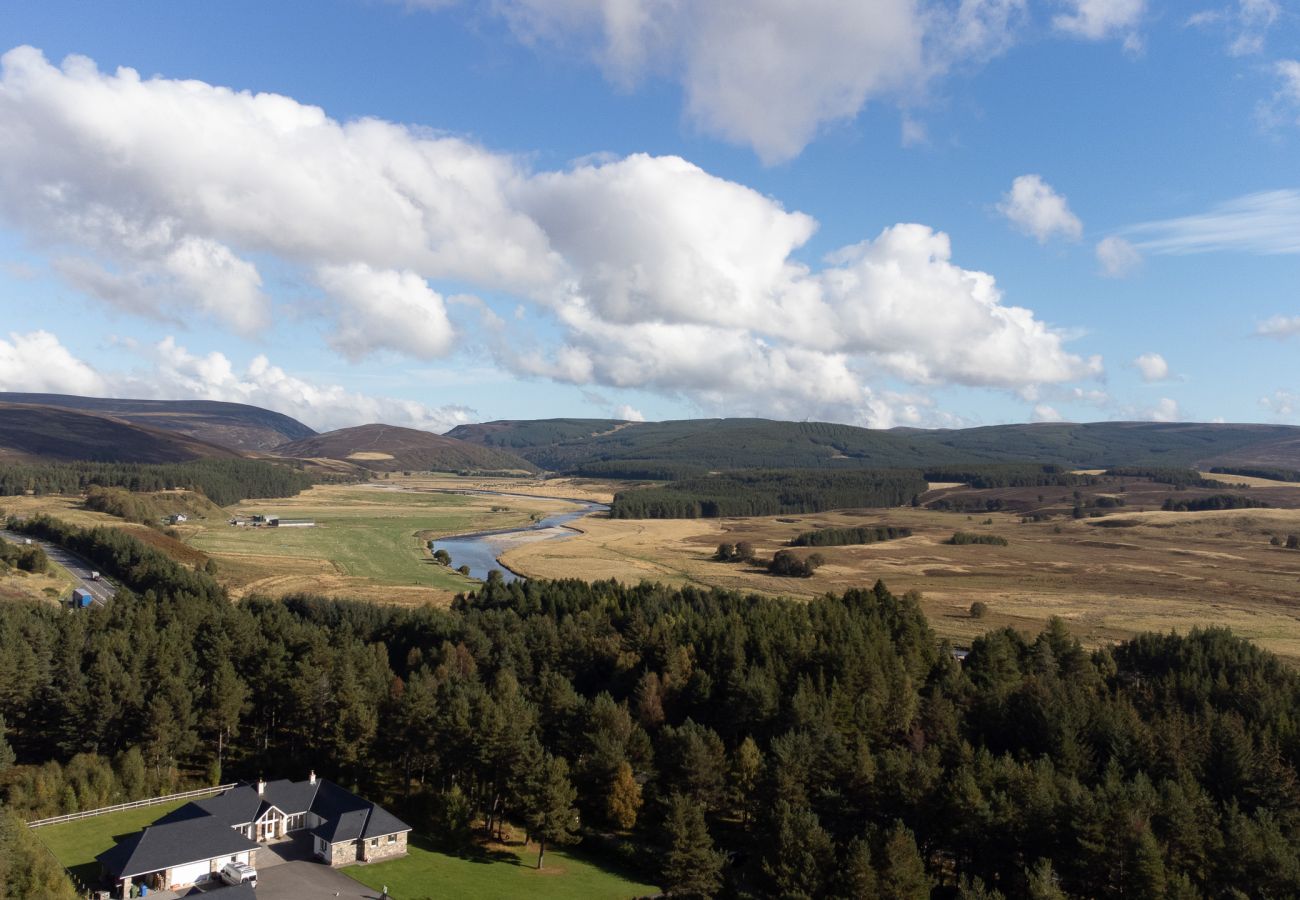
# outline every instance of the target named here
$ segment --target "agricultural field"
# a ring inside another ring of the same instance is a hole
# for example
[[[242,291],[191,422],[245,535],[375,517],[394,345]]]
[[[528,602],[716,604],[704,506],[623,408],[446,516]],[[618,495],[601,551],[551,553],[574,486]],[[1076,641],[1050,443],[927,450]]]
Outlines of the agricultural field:
[[[659,895],[659,889],[598,865],[578,854],[556,847],[547,847],[545,869],[536,870],[536,847],[519,844],[493,845],[483,853],[461,857],[447,855],[422,847],[417,838],[410,847],[408,856],[402,859],[346,868],[342,871],[357,881],[377,891],[386,886],[394,898],[453,897],[462,900],[494,900],[498,898],[527,898],[533,900],[552,898],[578,898],[585,900],[610,900]]]
[[[1046,521],[1025,521],[1027,510],[972,513],[905,508],[754,518],[678,520],[614,520],[593,516],[576,523],[582,535],[573,539],[520,546],[506,554],[502,562],[528,576],[640,579],[805,597],[872,584],[880,577],[894,592],[920,591],[924,610],[937,632],[961,645],[989,629],[1007,625],[1036,632],[1050,616],[1062,616],[1082,640],[1095,647],[1146,630],[1188,630],[1197,625],[1223,625],[1300,665],[1300,552],[1271,545],[1270,539],[1300,532],[1300,492],[1296,486],[1251,488],[1252,494],[1280,508],[1195,513],[1159,511],[1167,487],[1127,485],[1126,505],[1097,518],[1073,518],[1069,513],[1070,491],[1061,487],[975,491],[948,486],[933,496],[1035,504],[1043,493]],[[760,558],[768,558],[798,533],[819,528],[888,525],[912,528],[912,537],[861,546],[815,548],[827,561],[811,578],[779,578],[754,565],[712,561],[718,543],[750,541]],[[1006,537],[1008,546],[945,544],[957,530]],[[969,608],[977,600],[989,607],[984,618],[971,618]],[[1117,495],[1099,489],[1090,496]]]
[[[564,505],[544,498],[506,498],[446,492],[478,489],[460,479],[395,477],[366,485],[320,485],[294,498],[245,502],[229,509],[230,515],[249,516],[263,514],[315,521],[311,528],[232,527],[227,521],[210,521],[180,529],[189,545],[215,561],[217,575],[237,597],[253,592],[276,596],[303,591],[399,603],[444,602],[476,583],[435,562],[427,551],[427,540],[452,534],[526,526],[532,518],[562,509]]]

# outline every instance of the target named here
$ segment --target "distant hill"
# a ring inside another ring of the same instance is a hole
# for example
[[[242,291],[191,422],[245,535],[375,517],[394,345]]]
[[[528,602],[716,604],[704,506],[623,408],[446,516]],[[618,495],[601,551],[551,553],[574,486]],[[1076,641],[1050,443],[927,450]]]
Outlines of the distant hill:
[[[181,462],[206,458],[238,457],[242,455],[235,450],[198,440],[185,434],[146,427],[109,417],[56,407],[0,402],[0,462],[74,461],[157,463]]]
[[[379,424],[371,424],[338,430],[281,445],[274,451],[281,456],[305,459],[328,459],[345,461],[378,471],[416,470],[421,471],[485,471],[514,470],[535,471],[533,464],[513,453],[415,429]]]
[[[312,436],[317,432],[302,423],[286,415],[250,405],[212,401],[169,401],[95,398],[53,394],[14,393],[0,392],[0,402],[30,404],[75,410],[113,417],[133,424],[187,435],[202,441],[242,451],[269,451],[280,444]]]
[[[1300,427],[1274,425],[1125,422],[1024,424],[936,430],[914,429],[875,430],[830,423],[801,423],[754,419],[711,419],[640,423],[598,419],[558,419],[554,420],[500,421],[456,427],[448,435],[487,447],[507,448],[546,470],[628,477],[673,477],[694,470],[770,467],[924,467],[958,463],[1025,461],[1062,464],[1084,468],[1142,464],[1176,466],[1227,464],[1257,464],[1300,466]]]

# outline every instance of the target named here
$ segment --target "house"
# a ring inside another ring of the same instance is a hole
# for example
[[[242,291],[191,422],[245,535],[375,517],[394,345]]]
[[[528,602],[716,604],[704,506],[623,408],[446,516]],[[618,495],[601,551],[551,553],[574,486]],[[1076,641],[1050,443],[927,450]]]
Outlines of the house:
[[[106,876],[115,882],[120,897],[128,897],[132,884],[146,883],[154,888],[177,889],[215,879],[220,868],[228,862],[243,862],[255,866],[257,851],[271,843],[298,837],[309,841],[315,857],[332,867],[369,862],[405,855],[410,827],[381,807],[313,774],[305,781],[282,780],[239,785],[211,797],[187,803],[97,857]]]
[[[169,523],[173,525],[184,523],[188,521],[188,516],[180,513],[169,516]]]

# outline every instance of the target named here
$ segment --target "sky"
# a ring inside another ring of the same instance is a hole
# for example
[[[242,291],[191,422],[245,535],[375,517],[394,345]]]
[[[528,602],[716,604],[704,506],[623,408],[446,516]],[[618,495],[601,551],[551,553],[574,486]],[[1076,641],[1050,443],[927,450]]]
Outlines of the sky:
[[[1292,0],[305,0],[105,3],[12,0],[0,15],[0,390],[246,402],[287,413],[320,430],[379,421],[442,432],[463,422],[565,416],[631,419],[758,416],[882,427],[955,427],[1029,421],[1300,421],[1300,7]]]

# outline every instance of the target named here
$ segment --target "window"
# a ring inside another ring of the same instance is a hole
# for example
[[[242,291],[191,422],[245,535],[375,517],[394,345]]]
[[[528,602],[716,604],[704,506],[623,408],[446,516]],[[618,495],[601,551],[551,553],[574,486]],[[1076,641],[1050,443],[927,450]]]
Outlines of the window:
[[[387,843],[391,844],[396,843],[397,839],[396,834],[391,834],[387,836]]]

